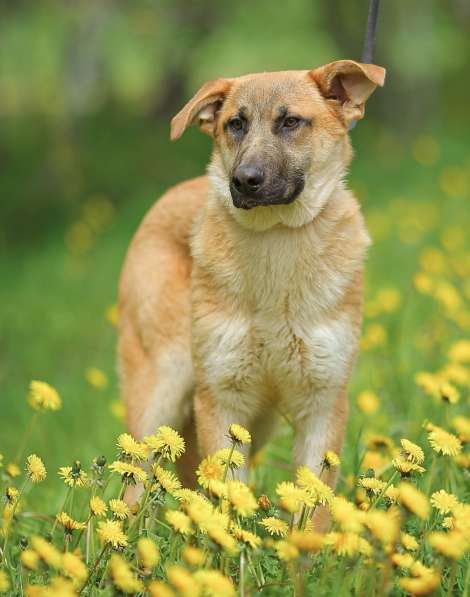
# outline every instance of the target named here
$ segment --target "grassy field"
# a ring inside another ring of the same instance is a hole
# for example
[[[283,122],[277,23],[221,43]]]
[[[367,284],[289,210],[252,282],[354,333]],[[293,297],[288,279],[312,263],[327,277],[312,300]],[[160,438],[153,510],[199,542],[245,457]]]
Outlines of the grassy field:
[[[400,438],[410,439],[425,449],[425,468],[431,466],[432,454],[422,422],[426,420],[456,433],[453,418],[458,415],[469,417],[470,357],[460,358],[458,371],[444,368],[449,364],[449,351],[457,341],[470,337],[470,154],[464,144],[438,134],[410,139],[406,143],[372,125],[358,127],[353,133],[357,154],[350,180],[362,203],[374,243],[368,258],[363,348],[350,387],[351,411],[338,491],[354,500],[357,488],[350,484],[365,466],[388,478],[390,462],[381,452],[366,448],[370,434],[383,434],[399,447]],[[13,461],[32,414],[26,402],[27,387],[31,379],[45,380],[59,390],[64,406],[58,413],[45,413],[29,438],[23,456],[33,451],[42,457],[50,474],[40,489],[27,496],[28,506],[54,515],[63,500],[62,483],[55,470],[78,459],[87,467],[93,458],[104,453],[110,462],[114,458],[116,436],[123,431],[115,366],[116,332],[111,320],[119,272],[129,240],[147,209],[165,186],[202,171],[207,145],[200,145],[193,132],[178,150],[168,148],[165,140],[154,146],[156,169],[127,202],[116,205],[106,196],[91,194],[73,220],[54,230],[27,252],[17,248],[0,257],[0,329],[0,394],[1,398],[0,449],[6,463]],[[275,484],[290,477],[290,432],[287,426],[279,431],[280,440],[270,445],[253,473],[256,494],[274,495]],[[440,458],[433,473],[433,487],[453,492],[459,500],[469,502],[468,470]],[[461,398],[454,404],[428,395],[416,382],[417,372],[440,373]],[[462,559],[456,570],[455,594],[463,594],[465,563]],[[424,556],[427,565],[442,565],[426,551]],[[447,590],[449,572],[445,573],[442,587]],[[196,147],[198,160],[190,158]]]

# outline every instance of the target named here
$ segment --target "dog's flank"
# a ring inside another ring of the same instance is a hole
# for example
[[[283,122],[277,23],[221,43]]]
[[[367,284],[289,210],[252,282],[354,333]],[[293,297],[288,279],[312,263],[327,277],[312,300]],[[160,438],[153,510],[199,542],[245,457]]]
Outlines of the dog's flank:
[[[347,129],[352,120],[363,117],[365,101],[377,84],[383,84],[383,68],[342,60],[312,71],[269,73],[215,81],[205,85],[172,121],[172,138],[178,138],[192,121],[214,137],[214,150],[207,177],[191,180],[170,190],[149,212],[132,242],[121,279],[119,352],[122,389],[128,408],[128,425],[137,438],[166,423],[189,433],[195,424],[199,443],[188,441],[188,457],[181,470],[184,482],[193,482],[196,459],[227,445],[225,430],[232,421],[247,426],[258,441],[268,439],[277,418],[272,416],[273,403],[292,420],[295,430],[294,463],[305,464],[318,473],[326,449],[341,450],[347,413],[346,388],[357,353],[361,320],[363,260],[369,241],[358,204],[343,182],[352,155]]]

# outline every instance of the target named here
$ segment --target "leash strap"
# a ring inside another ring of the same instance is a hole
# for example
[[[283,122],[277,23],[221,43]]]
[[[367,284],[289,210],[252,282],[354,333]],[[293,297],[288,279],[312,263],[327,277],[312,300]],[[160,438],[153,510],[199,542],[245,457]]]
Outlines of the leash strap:
[[[361,59],[362,63],[372,63],[376,35],[379,5],[379,0],[370,0],[369,5],[366,34],[365,35]],[[356,125],[358,121],[355,121],[350,124],[349,130],[352,130]]]
[[[379,7],[379,0],[370,0],[367,24],[367,28],[363,48],[362,57],[361,59],[363,63],[371,63],[372,61],[376,35],[377,23]]]

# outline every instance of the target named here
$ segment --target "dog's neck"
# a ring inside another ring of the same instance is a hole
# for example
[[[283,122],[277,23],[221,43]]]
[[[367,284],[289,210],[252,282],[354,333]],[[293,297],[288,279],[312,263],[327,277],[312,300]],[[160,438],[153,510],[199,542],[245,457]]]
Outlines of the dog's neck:
[[[343,181],[345,174],[344,163],[333,161],[325,165],[320,171],[306,175],[304,189],[292,204],[284,205],[262,206],[246,210],[235,208],[231,197],[228,179],[218,159],[214,158],[210,164],[208,170],[208,176],[211,187],[209,202],[213,204],[222,202],[224,206],[232,216],[243,228],[255,231],[265,231],[276,226],[284,226],[288,228],[299,228],[312,222],[322,210],[332,196],[344,188]]]

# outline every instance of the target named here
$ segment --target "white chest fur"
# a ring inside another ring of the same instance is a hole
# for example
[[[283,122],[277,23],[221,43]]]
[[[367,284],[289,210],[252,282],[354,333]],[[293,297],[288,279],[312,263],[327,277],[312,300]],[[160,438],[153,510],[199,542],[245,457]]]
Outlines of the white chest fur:
[[[230,219],[224,221],[224,248],[216,260],[207,245],[203,227],[194,240],[194,260],[208,275],[221,309],[200,310],[194,332],[198,337],[198,355],[209,382],[221,399],[225,396],[230,401],[247,398],[252,409],[254,402],[261,404],[271,400],[295,402],[295,397],[303,397],[327,386],[341,386],[349,372],[358,341],[350,311],[338,308],[362,264],[367,239],[347,248],[348,227],[338,228],[334,222],[318,222],[294,229],[280,226],[261,232],[244,229]]]

